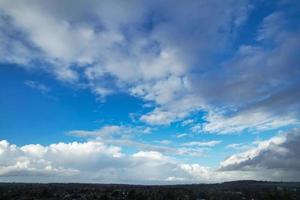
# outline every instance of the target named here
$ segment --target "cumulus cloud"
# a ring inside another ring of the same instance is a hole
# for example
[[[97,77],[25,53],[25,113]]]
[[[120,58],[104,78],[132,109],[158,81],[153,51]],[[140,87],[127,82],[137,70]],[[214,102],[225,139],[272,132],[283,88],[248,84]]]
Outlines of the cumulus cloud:
[[[164,183],[171,180],[174,181],[189,182],[206,181],[207,177],[208,169],[197,164],[191,165],[183,163],[173,158],[156,151],[139,151],[135,153],[127,155],[123,153],[120,147],[111,145],[107,145],[98,141],[63,143],[57,143],[46,146],[35,144],[21,146],[17,146],[2,139],[0,143],[0,181],[14,181],[65,182],[98,182],[109,183],[113,182],[118,183],[142,183],[146,184],[155,183]]]
[[[252,176],[257,178],[261,177],[260,179],[264,178],[268,180],[291,180],[295,181],[300,179],[300,167],[299,150],[298,146],[300,143],[300,129],[295,129],[289,132],[280,134],[268,140],[262,141],[257,142],[257,146],[245,151],[231,156],[226,159],[222,162],[219,170],[225,172],[230,171],[252,173]]]
[[[221,162],[218,170],[195,163],[186,163],[173,156],[165,151],[156,150],[152,147],[144,150],[137,150],[133,153],[124,153],[120,145],[116,144],[110,144],[103,141],[93,140],[87,142],[57,143],[51,144],[47,146],[36,144],[32,144],[21,146],[13,145],[3,139],[0,143],[0,181],[6,181],[73,182],[130,183],[154,184],[161,183],[186,183],[226,181],[239,179],[278,180],[294,181],[299,180],[300,174],[299,170],[300,166],[298,147],[300,140],[300,133],[299,129],[295,129],[289,132],[282,133],[267,140],[255,142],[256,146],[243,149],[243,152],[232,155]],[[216,145],[216,141],[206,142],[205,146]],[[230,145],[234,148],[241,145]]]

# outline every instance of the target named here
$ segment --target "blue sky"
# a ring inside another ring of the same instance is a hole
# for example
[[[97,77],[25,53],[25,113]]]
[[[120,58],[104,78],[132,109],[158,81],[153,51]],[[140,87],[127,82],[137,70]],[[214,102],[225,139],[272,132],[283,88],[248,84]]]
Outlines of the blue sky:
[[[162,1],[75,1],[41,1],[31,0],[29,4],[18,0],[10,1],[2,0],[0,6],[0,181],[51,182],[79,182],[153,184],[212,182],[245,179],[300,181],[298,151],[296,147],[300,142],[299,120],[300,52],[299,22],[300,4],[291,0],[266,1],[262,0],[252,1]],[[282,164],[283,159],[289,166]]]

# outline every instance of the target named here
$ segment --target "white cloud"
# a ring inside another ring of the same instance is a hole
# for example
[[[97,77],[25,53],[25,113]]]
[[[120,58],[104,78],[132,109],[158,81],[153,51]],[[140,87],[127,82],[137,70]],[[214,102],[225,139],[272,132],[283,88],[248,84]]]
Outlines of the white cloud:
[[[156,108],[152,111],[151,112],[141,116],[141,120],[148,123],[152,125],[168,125],[172,123],[173,122],[179,121],[185,118],[190,114],[199,110],[202,108],[202,101],[197,96],[185,94],[175,100],[163,106],[158,107]]]
[[[172,141],[170,140],[162,140],[158,141],[158,142],[164,145],[168,145],[172,143]]]
[[[250,148],[252,146],[242,143],[233,143],[226,146],[226,148],[228,148],[238,150],[245,150]]]
[[[143,115],[141,118],[141,120],[148,123],[152,125],[168,125],[175,120],[177,116],[173,113],[166,111],[162,111],[158,109],[157,109],[150,113],[151,114]]]
[[[207,147],[212,147],[216,145],[221,143],[222,142],[217,140],[214,140],[210,141],[195,141],[184,143],[183,142],[182,146],[192,146]]]
[[[196,124],[192,126],[191,126],[190,130],[194,133],[201,133],[199,132],[203,131],[203,125],[199,123]]]
[[[174,182],[179,181],[189,182],[206,181],[207,177],[207,171],[199,165],[195,165],[183,164],[174,158],[166,156],[159,152],[155,151],[139,151],[130,155],[125,155],[119,147],[105,144],[98,141],[92,141],[80,143],[76,142],[68,143],[56,143],[48,146],[44,146],[37,144],[32,144],[19,147],[6,141],[0,141],[0,181],[22,181],[45,182],[78,182],[129,183],[142,183],[146,184],[155,183],[165,183],[165,181],[170,181],[170,177],[178,177],[173,179]]]
[[[111,145],[98,141],[63,143],[57,143],[46,146],[35,144],[21,146],[17,146],[6,141],[0,141],[0,181],[7,181],[53,182],[68,182],[137,183],[149,184],[166,183],[181,183],[212,182],[242,179],[277,180],[298,180],[300,175],[299,168],[300,164],[298,155],[299,129],[296,129],[288,133],[283,133],[268,140],[256,142],[257,146],[240,153],[231,156],[221,162],[220,167],[217,171],[211,168],[194,163],[185,163],[179,160],[175,157],[165,155],[165,153],[153,150],[139,150],[131,154],[125,154],[119,146],[115,145]]]
[[[135,126],[135,127],[128,125],[127,126],[123,125],[105,125],[98,129],[92,130],[72,130],[67,132],[67,134],[80,137],[85,137],[101,139],[122,138],[126,139],[127,138],[131,138],[137,135],[149,134],[153,130],[149,127],[141,126]]]
[[[187,172],[194,177],[206,177],[204,178],[208,179],[212,178],[210,176],[211,172],[210,174],[210,169],[206,167],[201,166],[197,164],[187,165],[189,164],[184,164],[180,166],[182,167],[181,168],[185,171]]]
[[[207,115],[206,118],[207,123],[204,123],[203,128],[199,129],[205,132],[211,133],[224,134],[230,134],[239,133],[245,130],[254,131],[260,131],[276,129],[282,127],[290,125],[295,125],[299,124],[298,119],[293,116],[283,115],[285,116],[274,116],[270,113],[257,111],[258,112],[253,111],[249,112],[241,113],[231,117],[227,117],[213,113]]]
[[[177,134],[176,137],[178,138],[182,138],[188,136],[188,134],[186,133],[180,133],[182,134]]]
[[[102,127],[99,129],[90,131],[84,130],[76,130],[68,131],[67,134],[80,137],[87,138],[105,143],[106,144],[114,145],[140,151],[150,151],[159,152],[167,155],[178,156],[178,155],[185,156],[203,156],[203,149],[199,149],[195,147],[186,148],[186,147],[181,148],[177,148],[169,145],[173,142],[169,140],[154,141],[155,144],[149,141],[148,142],[140,140],[139,136],[149,133],[149,127],[145,127],[139,126],[135,127],[125,126],[108,125]]]
[[[182,126],[186,126],[191,124],[195,122],[194,121],[193,119],[189,119],[182,121],[182,124],[181,122]]]
[[[136,87],[132,89],[132,94],[138,96],[142,96],[145,100],[152,101],[156,102],[159,105],[164,105],[169,103],[175,99],[173,98],[177,98],[179,97],[188,90],[189,85],[188,81],[184,78],[182,78],[174,76],[171,76],[167,78],[168,79],[158,81],[153,84],[149,83],[150,84],[139,85]]]

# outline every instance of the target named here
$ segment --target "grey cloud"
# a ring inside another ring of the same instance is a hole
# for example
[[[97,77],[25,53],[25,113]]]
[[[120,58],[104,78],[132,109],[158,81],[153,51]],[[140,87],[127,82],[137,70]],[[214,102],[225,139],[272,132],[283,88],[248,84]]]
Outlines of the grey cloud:
[[[259,142],[257,147],[250,149],[238,154],[233,155],[228,158],[221,163],[220,171],[248,171],[252,172],[258,176],[260,174],[267,174],[263,177],[267,177],[270,175],[268,179],[279,180],[281,179],[286,180],[299,180],[300,176],[300,166],[299,149],[298,147],[300,143],[300,129],[295,129],[291,131],[274,137],[269,140]]]
[[[259,37],[260,43],[255,45],[241,46],[234,57],[230,60],[227,60],[220,68],[207,73],[204,77],[193,77],[196,84],[196,89],[200,95],[205,97],[205,101],[214,108],[213,110],[221,115],[226,119],[232,119],[257,113],[276,119],[284,116],[290,118],[294,122],[299,116],[299,83],[300,72],[299,68],[300,62],[299,55],[300,47],[299,26],[293,26],[289,24],[288,18],[286,13],[273,13],[262,22],[262,27],[259,31]],[[253,125],[249,124],[240,130],[251,128],[255,128],[258,123],[253,120]],[[286,125],[291,125],[296,123],[287,123]]]

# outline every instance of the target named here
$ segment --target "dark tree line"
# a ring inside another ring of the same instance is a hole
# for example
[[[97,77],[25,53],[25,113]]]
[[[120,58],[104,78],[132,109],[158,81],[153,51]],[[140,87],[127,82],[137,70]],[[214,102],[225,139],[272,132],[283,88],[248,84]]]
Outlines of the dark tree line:
[[[219,184],[206,184],[184,185],[162,186],[147,186],[125,185],[82,184],[33,184],[11,183],[0,183],[0,200],[54,200],[58,199],[67,200],[150,200],[231,200],[248,200],[252,199],[275,200],[300,200],[300,183],[267,182],[249,181],[238,181]]]

